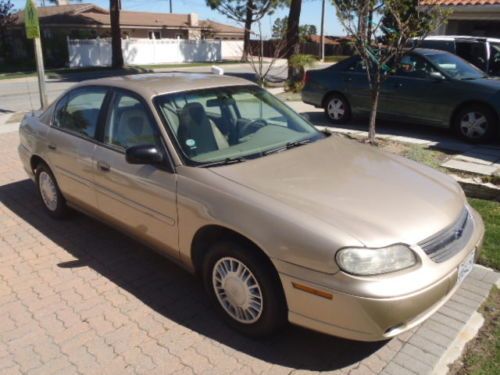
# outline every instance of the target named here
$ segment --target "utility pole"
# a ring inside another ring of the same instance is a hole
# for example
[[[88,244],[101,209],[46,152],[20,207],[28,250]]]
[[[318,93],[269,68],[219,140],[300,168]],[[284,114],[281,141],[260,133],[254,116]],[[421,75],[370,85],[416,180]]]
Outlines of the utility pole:
[[[24,15],[25,13],[25,25],[26,35],[28,39],[33,39],[37,70],[40,101],[41,107],[44,108],[47,106],[47,99],[44,68],[43,57],[40,35],[40,28],[36,6],[32,0],[27,0]]]
[[[170,13],[172,13],[173,12],[172,7],[172,0],[169,0]]]
[[[325,53],[325,42],[324,27],[325,13],[326,1],[322,0],[322,11],[321,15],[320,36],[320,61],[324,63]]]

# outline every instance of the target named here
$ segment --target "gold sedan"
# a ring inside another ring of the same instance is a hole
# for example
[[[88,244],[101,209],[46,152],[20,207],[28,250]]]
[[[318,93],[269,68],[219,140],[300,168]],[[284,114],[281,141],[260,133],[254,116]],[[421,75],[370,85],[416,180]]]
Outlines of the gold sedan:
[[[328,133],[320,132],[270,93],[245,80],[223,76],[190,74],[160,74],[110,78],[84,82],[66,92],[45,111],[27,115],[21,123],[19,154],[27,172],[34,180],[47,213],[54,218],[63,218],[69,206],[109,223],[145,243],[201,277],[215,307],[229,324],[244,334],[258,336],[269,334],[289,322],[311,329],[356,340],[372,341],[388,339],[421,323],[447,301],[471,269],[484,235],[482,219],[467,203],[461,188],[450,177],[422,165]]]

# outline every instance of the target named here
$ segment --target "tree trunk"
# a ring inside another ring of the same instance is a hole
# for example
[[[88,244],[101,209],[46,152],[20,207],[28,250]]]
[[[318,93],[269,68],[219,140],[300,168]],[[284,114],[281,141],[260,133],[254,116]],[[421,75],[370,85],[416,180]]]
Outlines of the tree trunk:
[[[372,85],[371,95],[372,103],[372,107],[370,116],[368,142],[373,145],[377,144],[376,143],[376,120],[378,109],[380,93],[380,72],[377,72],[375,79]]]
[[[117,68],[123,68],[124,64],[121,41],[120,15],[121,4],[121,0],[110,0],[110,21],[111,27],[112,49],[112,67]]]
[[[253,0],[248,0],[247,3],[246,15],[244,31],[244,39],[243,54],[241,59],[242,63],[248,61],[248,54],[251,53],[250,42],[251,29],[252,25],[253,11],[254,3],[253,5]]]
[[[287,42],[286,47],[286,56],[289,61],[292,56],[300,53],[299,26],[300,17],[301,11],[302,0],[291,0],[287,27],[286,38]],[[292,83],[296,82],[299,78],[299,72],[297,68],[292,68],[289,62],[288,72],[288,80]]]

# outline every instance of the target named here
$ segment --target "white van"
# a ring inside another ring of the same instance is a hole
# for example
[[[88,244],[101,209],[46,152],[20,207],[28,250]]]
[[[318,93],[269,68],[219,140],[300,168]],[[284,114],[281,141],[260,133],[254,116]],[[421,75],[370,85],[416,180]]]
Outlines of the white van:
[[[492,38],[468,36],[458,36],[439,35],[426,37],[424,40],[415,39],[418,47],[442,50],[450,52],[459,56],[473,64],[491,76],[500,76],[500,39]]]

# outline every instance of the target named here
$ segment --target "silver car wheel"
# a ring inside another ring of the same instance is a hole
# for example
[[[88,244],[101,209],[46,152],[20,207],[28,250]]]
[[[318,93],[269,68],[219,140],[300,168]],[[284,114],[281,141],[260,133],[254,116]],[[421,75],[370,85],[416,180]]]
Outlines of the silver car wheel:
[[[462,118],[460,124],[460,130],[464,136],[473,139],[482,137],[487,132],[489,124],[487,118],[483,114],[476,112],[467,112]]]
[[[239,260],[231,257],[223,257],[217,261],[213,268],[212,275],[212,282],[215,293],[219,302],[224,309],[232,318],[241,323],[248,324],[254,323],[259,319],[262,314],[263,308],[263,298],[259,283],[253,274],[247,266]]]
[[[334,98],[328,102],[327,108],[327,112],[330,118],[334,119],[335,120],[340,120],[344,117],[346,112],[345,105],[345,104],[341,99],[337,98]]]
[[[58,202],[57,189],[53,180],[50,175],[46,171],[42,171],[39,176],[39,188],[41,195],[43,201],[46,207],[51,211],[55,211],[57,208]]]

